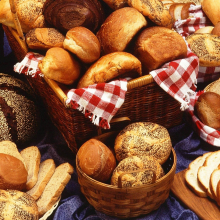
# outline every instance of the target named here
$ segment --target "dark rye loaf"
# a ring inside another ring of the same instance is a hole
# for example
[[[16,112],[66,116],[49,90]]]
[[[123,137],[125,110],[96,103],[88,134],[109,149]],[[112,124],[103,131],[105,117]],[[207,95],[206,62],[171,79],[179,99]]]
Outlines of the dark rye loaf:
[[[36,134],[38,130],[39,126],[39,110],[35,103],[35,98],[33,93],[30,87],[26,83],[21,80],[4,73],[0,73],[0,141],[9,140],[17,144],[25,143],[33,138]]]

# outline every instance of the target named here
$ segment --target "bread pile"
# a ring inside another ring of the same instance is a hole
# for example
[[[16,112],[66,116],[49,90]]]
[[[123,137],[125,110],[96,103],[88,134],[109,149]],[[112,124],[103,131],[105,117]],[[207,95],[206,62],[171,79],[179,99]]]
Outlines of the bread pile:
[[[8,201],[8,204],[12,203],[15,205],[10,208],[7,205],[7,210],[1,211],[0,217],[5,216],[10,212],[11,217],[16,215],[16,209],[24,209],[24,213],[21,211],[21,216],[15,216],[19,219],[38,219],[38,217],[42,217],[45,213],[51,209],[53,205],[57,202],[65,187],[69,181],[74,170],[72,166],[68,163],[63,163],[58,166],[56,166],[53,159],[47,159],[41,162],[41,155],[38,147],[34,146],[27,147],[19,152],[15,143],[8,141],[2,141],[0,144],[0,164],[1,162],[0,171],[0,193],[1,195],[5,194],[7,196],[0,197],[0,207],[4,203]],[[26,205],[18,202],[17,199],[21,197],[26,203]],[[28,208],[28,203],[33,204]]]
[[[219,170],[220,151],[216,151],[214,152],[208,152],[197,158],[189,164],[189,166],[185,173],[185,178],[186,182],[189,187],[194,193],[200,197],[208,197],[212,199],[217,202],[218,205],[220,205],[220,168]]]
[[[86,174],[95,180],[113,185],[117,187],[133,187],[153,183],[165,175],[165,172],[162,166],[170,156],[172,145],[169,134],[166,128],[157,124],[149,122],[137,122],[129,125],[119,132],[114,141],[114,148],[107,146],[99,140],[91,139],[85,142],[79,149],[77,156],[77,162],[81,170]]]

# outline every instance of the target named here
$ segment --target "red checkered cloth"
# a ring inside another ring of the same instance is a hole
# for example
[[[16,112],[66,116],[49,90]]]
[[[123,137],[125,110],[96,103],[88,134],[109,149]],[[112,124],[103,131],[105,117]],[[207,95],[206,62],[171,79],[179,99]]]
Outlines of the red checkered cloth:
[[[204,91],[200,91],[196,93],[192,96],[190,97],[190,101],[189,108],[185,111],[188,113],[188,117],[187,118],[193,128],[200,137],[206,142],[214,146],[220,146],[220,131],[219,131],[208,126],[202,123],[197,117],[194,113],[194,106],[198,98]]]
[[[184,38],[193,33],[197,30],[204,27],[209,26],[214,26],[202,10],[201,5],[191,5],[189,9],[189,16],[191,17],[185,20],[180,20],[176,21],[174,25],[174,29],[181,35],[184,37]],[[218,79],[220,76],[220,67],[203,67],[199,66],[199,70],[197,80],[198,83],[205,82],[211,82]]]

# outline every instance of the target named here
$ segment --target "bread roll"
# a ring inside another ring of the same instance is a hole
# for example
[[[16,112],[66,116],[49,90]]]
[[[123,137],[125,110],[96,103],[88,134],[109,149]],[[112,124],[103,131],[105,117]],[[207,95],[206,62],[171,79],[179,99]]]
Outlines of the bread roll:
[[[135,9],[131,7],[126,7],[117,10],[111,13],[103,23],[97,34],[97,36],[101,45],[101,53],[104,55],[109,53],[116,52],[125,51],[128,45],[141,28],[145,27],[147,24],[147,22],[144,16],[139,12]]]
[[[219,79],[215,81],[210,84],[209,85],[209,86],[206,91],[217,93],[219,96],[220,94],[220,77]]]
[[[211,32],[211,34],[216,35],[219,37],[220,37],[220,20],[214,27]]]
[[[38,208],[36,203],[34,199],[29,195],[27,193],[16,190],[0,190],[0,211],[1,209],[0,215],[0,219],[9,220],[15,219],[18,220],[37,220],[39,219],[38,214]]]
[[[116,138],[114,147],[116,155],[116,159],[119,161],[131,156],[153,156],[157,159],[160,164],[163,164],[168,158],[170,154],[172,146],[171,140],[167,129],[160,125],[154,123],[148,122],[137,122],[131,124],[127,126],[121,131],[119,133]]]
[[[163,4],[165,9],[169,9],[170,7],[174,2],[173,0],[161,0]]]
[[[161,0],[128,0],[128,5],[136,9],[145,16],[147,17],[157,25],[169,28],[172,28],[174,22],[172,17],[169,12],[169,10],[164,7],[164,5]]]
[[[111,179],[111,183],[112,185],[122,187],[122,188],[127,187],[131,187],[140,186],[144,184],[149,184],[153,183],[165,175],[163,169],[157,160],[152,156],[144,156],[140,157],[136,156],[132,156],[126,158],[119,162],[119,163],[113,173]],[[121,184],[119,181],[119,176],[121,176]]]
[[[145,28],[140,34],[135,42],[134,55],[142,62],[143,72],[146,72],[154,70],[160,67],[164,64],[173,60],[185,58],[187,55],[187,46],[184,40],[181,35],[174,31],[164,27],[155,26],[153,27]]]
[[[38,66],[42,73],[48,78],[67,85],[73,84],[80,76],[80,65],[76,59],[68,52],[62,48],[56,47],[54,47],[49,49],[46,53],[45,57],[40,61],[39,60]]]
[[[114,52],[101,57],[101,58],[92,65],[90,67],[80,79],[78,83],[77,88],[83,88],[94,84],[112,81],[114,78],[118,77],[122,78],[126,76],[134,77],[141,76],[142,74],[141,63],[136,57],[129,53],[125,52]]]
[[[214,27],[215,26],[207,26],[205,27],[203,27],[198,29],[193,33],[211,33]]]
[[[126,7],[128,6],[127,1],[128,0],[103,0],[111,9],[116,10],[121,8]]]
[[[219,66],[220,64],[220,37],[217,36],[212,34],[206,33],[207,34],[199,33],[195,33],[186,37],[186,39],[193,53],[194,53],[198,56],[199,60],[199,65],[201,66],[210,67]]]
[[[25,35],[27,46],[31,49],[46,50],[53,47],[63,47],[63,42],[65,38],[64,35],[54,28],[34,28],[36,29],[32,29]]]
[[[95,34],[88,29],[84,27],[76,27],[69,30],[66,35],[63,44],[64,48],[69,51],[76,55],[82,62],[87,63],[91,63],[99,59],[101,50],[100,44]]]
[[[219,22],[220,22],[220,0],[202,0],[201,3],[202,9],[207,16],[210,20],[214,26]]]
[[[21,160],[17,159],[17,158],[6,154],[0,153],[0,189],[8,189],[21,190],[21,191],[25,189],[27,178],[28,173],[24,165]]]
[[[90,139],[84,143],[79,149],[77,155],[77,159],[79,166],[83,172],[92,178],[98,181],[103,182],[107,182],[110,178],[114,169],[115,169],[116,165],[116,160],[113,153],[105,144],[98,140],[94,139]]]
[[[202,94],[201,94],[195,104],[194,109],[195,113],[201,121],[202,123],[215,129],[220,129],[220,113],[219,115],[220,109],[220,95],[216,94],[218,93],[210,92],[206,92]]]

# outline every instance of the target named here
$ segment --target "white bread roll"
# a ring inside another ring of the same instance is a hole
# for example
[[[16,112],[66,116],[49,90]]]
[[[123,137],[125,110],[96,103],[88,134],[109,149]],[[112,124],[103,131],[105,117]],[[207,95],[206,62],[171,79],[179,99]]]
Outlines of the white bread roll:
[[[84,27],[75,27],[71,29],[66,33],[66,35],[63,44],[64,49],[65,49],[71,52],[77,56],[82,62],[87,63],[92,63],[100,58],[101,49],[99,41],[94,33],[88,29]]]
[[[113,79],[118,78],[122,78],[126,76],[134,77],[141,76],[142,74],[141,63],[136,57],[129,53],[125,52],[114,52],[103,56],[93,64],[90,67],[80,79],[78,83],[77,88],[83,88],[94,84],[112,81]]]
[[[28,174],[26,169],[24,165],[21,160],[17,159],[17,158],[6,154],[0,153],[0,189],[11,189],[23,191],[25,188]]]
[[[147,24],[147,22],[144,16],[134,8],[130,7],[126,7],[117,10],[111,13],[106,19],[103,23],[96,36],[97,36],[101,45],[101,53],[102,55],[110,53],[115,52],[125,51],[128,45],[141,28],[145,27]]]
[[[29,195],[27,193],[16,190],[0,190],[0,211],[1,209],[0,215],[0,219],[9,220],[15,219],[18,220],[38,220],[38,208],[36,203],[34,199]]]
[[[48,50],[43,60],[39,61],[38,66],[42,73],[48,78],[67,85],[73,84],[80,76],[80,70],[81,68],[79,62],[68,52],[62,48],[57,47],[53,47]]]

